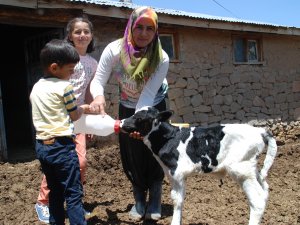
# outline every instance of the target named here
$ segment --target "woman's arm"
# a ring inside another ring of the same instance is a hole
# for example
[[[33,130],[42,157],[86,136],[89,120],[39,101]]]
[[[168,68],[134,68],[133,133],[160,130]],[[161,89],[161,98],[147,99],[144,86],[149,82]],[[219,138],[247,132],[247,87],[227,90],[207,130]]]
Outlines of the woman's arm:
[[[90,82],[87,87],[86,89],[85,96],[85,103],[90,104],[93,100],[93,98],[91,94],[90,89],[91,82]],[[93,76],[94,78],[94,75]]]
[[[136,107],[136,111],[140,110],[142,107],[147,106],[153,106],[154,100],[157,93],[167,75],[168,70],[169,66],[169,58],[167,54],[163,50],[163,60],[159,65],[158,69],[155,72],[150,78],[144,87],[137,104]]]

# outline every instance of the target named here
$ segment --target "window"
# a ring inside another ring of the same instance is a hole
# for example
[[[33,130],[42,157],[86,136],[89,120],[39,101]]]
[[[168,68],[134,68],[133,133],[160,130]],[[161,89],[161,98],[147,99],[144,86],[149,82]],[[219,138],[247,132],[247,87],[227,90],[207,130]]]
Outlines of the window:
[[[168,35],[164,34],[166,35],[162,34],[164,35],[160,35],[160,39],[162,46],[162,47],[167,53],[170,59],[173,59],[174,57],[174,40],[172,35]]]
[[[233,38],[234,58],[234,62],[237,63],[261,63],[262,61],[262,56],[261,39],[257,37],[247,37],[237,36]]]
[[[163,50],[168,54],[171,63],[172,62],[178,61],[179,57],[178,56],[178,44],[177,35],[173,33],[166,32],[160,31],[160,35],[159,36]]]

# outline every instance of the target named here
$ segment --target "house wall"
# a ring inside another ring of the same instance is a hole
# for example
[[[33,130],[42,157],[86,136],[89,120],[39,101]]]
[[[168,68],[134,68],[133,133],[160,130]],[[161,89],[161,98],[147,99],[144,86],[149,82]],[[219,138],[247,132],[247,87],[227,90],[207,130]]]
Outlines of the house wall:
[[[209,126],[220,123],[249,123],[258,126],[268,126],[277,137],[279,142],[293,141],[299,137],[300,99],[300,65],[298,61],[300,57],[300,37],[269,34],[262,34],[263,46],[263,64],[249,64],[237,65],[233,63],[232,36],[236,32],[197,28],[173,27],[179,33],[179,46],[180,62],[172,63],[171,61],[167,78],[170,87],[169,92],[169,106],[175,112],[171,122],[179,123],[184,122],[193,125]],[[118,114],[118,90],[114,80],[110,80],[106,88],[107,112],[116,118]],[[97,49],[100,54],[107,41],[113,40],[116,33],[121,35],[126,24],[115,29],[114,26],[112,32],[103,32],[103,26],[95,32],[99,37],[97,42],[101,47]],[[161,24],[161,28],[167,25]]]
[[[229,123],[242,122],[254,124],[260,126],[269,126],[279,141],[294,140],[299,137],[300,100],[299,96],[300,88],[300,66],[298,62],[300,51],[300,36],[284,35],[275,34],[274,28],[270,29],[273,34],[261,33],[263,41],[263,63],[255,65],[234,65],[232,59],[233,55],[232,48],[232,35],[237,33],[245,27],[250,25],[238,24],[234,31],[228,30],[229,23],[218,22],[218,27],[226,26],[227,30],[200,28],[162,23],[159,24],[160,29],[174,31],[178,34],[179,44],[179,61],[171,62],[167,78],[169,83],[169,106],[175,112],[171,122],[184,122],[193,125],[208,126],[219,123]],[[95,27],[94,35],[97,49],[91,54],[98,60],[105,46],[110,42],[122,36],[127,22],[126,16],[128,16],[131,10],[117,9],[110,7],[97,8],[92,5],[69,4],[64,1],[56,1],[60,4],[67,4],[67,7],[55,7],[49,4],[49,8],[41,9],[4,6],[0,13],[1,23],[24,26],[51,27],[65,27],[68,20],[76,16],[81,16],[84,12],[94,7],[97,11],[92,15],[88,15]],[[107,113],[116,118],[118,114],[118,89],[116,83],[112,78],[106,86]],[[174,21],[173,16],[161,15],[162,21]],[[114,14],[121,15],[114,18],[105,16],[110,10],[115,10]],[[201,21],[209,27],[213,22]],[[259,26],[253,26],[255,31],[260,31]],[[99,15],[98,11],[104,14]],[[196,25],[197,20],[193,20]]]

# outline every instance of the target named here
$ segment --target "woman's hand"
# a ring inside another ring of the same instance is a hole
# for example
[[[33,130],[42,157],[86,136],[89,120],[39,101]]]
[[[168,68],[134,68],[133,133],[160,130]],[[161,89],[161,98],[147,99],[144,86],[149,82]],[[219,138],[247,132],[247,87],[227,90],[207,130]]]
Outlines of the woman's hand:
[[[135,131],[131,133],[130,132],[129,136],[135,139],[142,140],[143,140],[143,138],[139,132]]]
[[[97,114],[106,115],[105,108],[106,104],[104,96],[99,95],[99,96],[96,97],[90,104],[89,109],[91,113],[93,113]]]

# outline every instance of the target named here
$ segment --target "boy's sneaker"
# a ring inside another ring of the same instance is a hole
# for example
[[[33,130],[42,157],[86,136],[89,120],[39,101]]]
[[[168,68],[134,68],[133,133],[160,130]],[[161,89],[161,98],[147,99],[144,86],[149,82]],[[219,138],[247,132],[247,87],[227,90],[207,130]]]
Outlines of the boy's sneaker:
[[[38,217],[39,220],[45,223],[49,224],[49,218],[50,214],[49,213],[49,209],[47,205],[43,205],[43,204],[36,203],[35,205],[35,209],[37,213]]]
[[[84,209],[83,208],[85,216],[87,216],[91,215],[91,212],[88,211]]]

